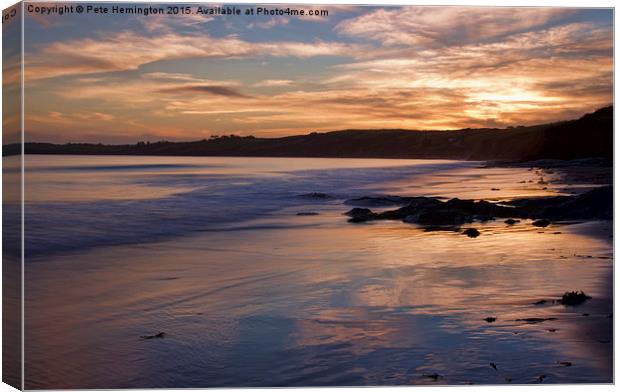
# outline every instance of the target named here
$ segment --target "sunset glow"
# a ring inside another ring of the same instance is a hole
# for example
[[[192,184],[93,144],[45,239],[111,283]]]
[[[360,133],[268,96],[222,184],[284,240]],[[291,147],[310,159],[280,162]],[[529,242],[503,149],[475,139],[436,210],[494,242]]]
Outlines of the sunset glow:
[[[367,128],[448,129],[515,126],[575,118],[612,102],[613,55],[613,11],[606,9],[419,7],[326,7],[329,17],[164,15],[116,15],[112,18],[95,15],[45,15],[27,14],[25,28],[26,128],[28,141],[130,143],[140,140],[195,140],[223,134],[232,134],[270,137],[340,129]],[[5,77],[5,84],[17,83],[16,71]]]

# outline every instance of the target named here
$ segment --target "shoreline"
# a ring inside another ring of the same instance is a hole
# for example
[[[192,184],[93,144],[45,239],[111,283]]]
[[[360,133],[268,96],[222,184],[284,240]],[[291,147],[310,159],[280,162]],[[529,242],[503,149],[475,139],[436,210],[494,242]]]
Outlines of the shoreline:
[[[609,238],[609,221],[591,221],[576,225],[553,223],[544,229],[532,226],[528,220],[510,227],[501,220],[463,224],[462,229],[474,226],[482,233],[474,239],[453,231],[427,231],[417,225],[388,220],[359,225],[347,223],[345,200],[380,194],[433,194],[467,198],[557,196],[555,183],[543,192],[534,170],[485,168],[469,162],[388,166],[389,162],[306,162],[266,161],[260,165],[241,158],[228,167],[225,159],[204,162],[194,170],[190,159],[174,159],[179,169],[143,170],[145,163],[160,164],[161,159],[102,159],[88,172],[72,170],[94,160],[87,158],[39,159],[41,171],[38,186],[83,179],[96,180],[85,188],[54,188],[74,198],[96,186],[98,198],[75,204],[61,194],[45,195],[47,200],[62,199],[77,220],[53,226],[38,233],[56,249],[90,233],[92,246],[70,252],[44,253],[44,258],[28,264],[26,311],[29,327],[25,357],[32,376],[29,387],[40,389],[51,385],[85,389],[103,384],[117,387],[326,385],[455,384],[516,384],[547,383],[611,382],[610,291],[613,250]],[[100,184],[127,193],[129,183],[142,185],[149,184],[174,188],[189,186],[189,191],[161,200],[106,201]],[[162,240],[154,239],[148,212],[154,208],[171,214],[157,219],[180,225]],[[119,219],[131,213],[131,233],[143,233],[134,243],[120,244],[118,230],[128,229]],[[592,299],[574,307],[558,303],[565,292],[582,291]],[[223,229],[215,210],[227,212],[219,216],[243,219]],[[113,169],[114,164],[141,168],[126,176]],[[100,217],[110,225],[92,227],[93,217]],[[41,217],[58,210],[40,206]],[[180,366],[185,374],[176,378]],[[403,202],[396,197],[386,202]]]
[[[450,233],[426,233],[396,224],[360,226],[344,224],[301,228],[296,235],[288,229],[256,230],[245,233],[243,241],[223,233],[204,233],[152,245],[100,248],[83,253],[79,264],[74,255],[61,255],[31,268],[32,301],[27,303],[29,314],[41,314],[29,322],[33,326],[63,321],[51,340],[43,328],[30,336],[33,342],[26,353],[34,374],[41,374],[37,387],[45,386],[46,379],[62,372],[51,372],[46,358],[63,354],[63,347],[96,347],[96,355],[83,354],[69,361],[86,370],[62,380],[68,388],[94,385],[86,369],[97,368],[112,372],[106,361],[112,353],[127,352],[129,361],[150,364],[158,374],[136,379],[126,368],[109,375],[114,382],[135,386],[169,386],[167,362],[148,360],[171,354],[190,371],[205,371],[200,358],[228,358],[230,373],[209,372],[207,380],[196,376],[192,385],[226,385],[267,386],[275,384],[255,382],[251,376],[262,369],[260,358],[269,355],[290,365],[274,368],[270,379],[279,385],[292,385],[303,373],[294,370],[302,364],[309,370],[319,365],[323,355],[331,357],[334,370],[312,381],[320,386],[351,369],[366,369],[364,373],[386,371],[389,378],[403,366],[409,369],[405,380],[412,384],[472,383],[479,384],[535,384],[539,375],[547,375],[543,383],[609,382],[610,342],[611,310],[608,289],[603,283],[609,282],[607,252],[598,239],[581,241],[574,224],[561,237],[529,229],[511,233],[505,231],[479,237],[491,251],[480,252],[476,242]],[[570,290],[582,290],[594,298],[575,308],[551,302]],[[48,301],[87,295],[94,303],[78,300],[52,314],[43,312]],[[531,249],[525,250],[509,243],[510,260],[496,247],[524,236],[535,240]],[[235,343],[253,346],[257,357],[236,357]],[[68,317],[88,311],[92,305],[101,310],[100,318]],[[70,284],[63,275],[76,268],[86,276]],[[573,249],[550,250],[567,241],[580,245],[575,249],[582,258],[572,256]],[[164,339],[143,340],[139,337],[164,332]],[[450,359],[465,352],[474,353],[455,364]],[[144,295],[133,300],[129,293],[138,288]],[[437,382],[423,375],[436,373],[443,377]],[[123,276],[105,285],[106,277],[117,276],[120,270]],[[390,379],[377,378],[376,385],[389,385]],[[498,365],[500,375],[489,366],[490,361]],[[558,366],[560,361],[572,362],[572,366]],[[454,244],[442,252],[438,245]],[[315,244],[310,251],[304,246],[310,241]],[[486,316],[497,318],[493,323],[485,321]],[[343,235],[344,242],[335,239],[336,233]]]
[[[596,185],[613,185],[613,161],[603,158],[584,158],[582,159],[565,160],[549,159],[544,159],[520,162],[518,161],[503,161],[487,162],[486,167],[515,167],[528,168],[532,170],[541,170],[548,174],[555,174],[556,171],[561,174],[561,180],[568,186],[575,184],[582,183]]]
[[[208,156],[314,157],[432,159],[489,160],[515,160],[522,161],[546,158],[573,159],[599,156],[613,160],[613,106],[607,106],[573,120],[556,123],[501,129],[493,128],[444,131],[414,131],[398,129],[368,130],[356,129],[271,138],[233,135],[217,136],[202,140],[181,142],[159,141],[155,142],[143,141],[133,144],[106,145],[101,143],[69,143],[61,144],[30,142],[23,144],[8,144],[3,147],[3,155],[21,154],[22,148],[25,153],[114,155],[119,154],[142,155]],[[582,136],[588,134],[587,140]]]

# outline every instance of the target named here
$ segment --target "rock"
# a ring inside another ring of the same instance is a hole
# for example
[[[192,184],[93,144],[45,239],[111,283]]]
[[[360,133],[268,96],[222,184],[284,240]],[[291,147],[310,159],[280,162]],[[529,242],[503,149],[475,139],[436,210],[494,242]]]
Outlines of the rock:
[[[545,227],[549,226],[551,222],[548,220],[544,219],[540,219],[533,222],[532,225],[533,225],[537,227]]]
[[[405,220],[409,223],[418,223],[420,219],[424,220],[423,215],[435,208],[442,206],[444,203],[436,199],[424,197],[416,197],[411,199],[408,205],[392,211],[385,211],[380,214],[380,219]]]
[[[434,207],[440,206],[445,203],[435,198],[425,197],[411,197],[406,207],[410,209],[418,209]]]
[[[557,318],[552,318],[554,317],[550,318],[529,318],[517,319],[514,321],[523,321],[527,323],[532,324],[541,323],[545,321],[550,321],[557,320]]]
[[[573,290],[572,292],[568,292],[564,293],[559,302],[564,305],[569,306],[576,306],[581,304],[592,298],[587,295],[582,291],[578,292]]]
[[[548,197],[536,197],[515,199],[506,203],[506,204],[514,207],[523,215],[519,216],[512,216],[515,217],[534,217],[543,218],[548,216],[543,216],[546,210],[554,206],[560,205],[569,201],[575,197],[571,196],[552,196]]]
[[[572,198],[561,205],[550,208],[544,213],[551,219],[613,219],[613,186],[604,186],[590,191]]]
[[[410,204],[414,197],[405,197],[397,196],[388,195],[384,196],[367,196],[349,199],[345,200],[344,204],[349,205],[367,207],[381,207],[399,205],[403,206]]]
[[[423,376],[431,379],[435,381],[436,381],[442,378],[442,376],[436,373],[432,373],[434,374],[424,374]]]
[[[543,299],[538,301],[532,304],[536,305],[540,305],[548,303],[546,302],[548,301]]]
[[[352,217],[363,215],[371,214],[373,213],[370,209],[366,208],[359,208],[357,207],[350,210],[343,214]]]
[[[596,339],[597,342],[605,344],[608,343],[610,343],[610,340],[604,339]]]
[[[416,215],[408,215],[403,218],[403,222],[408,223],[417,223],[418,219],[418,216]]]
[[[481,220],[492,220],[500,211],[505,213],[512,209],[505,207],[500,207],[488,202],[454,199],[444,202],[433,198],[423,197],[408,198],[409,204],[396,210],[386,211],[378,213],[361,213],[362,210],[351,210],[359,212],[351,222],[358,222],[373,219],[377,219],[400,220],[404,222],[436,227],[445,226],[457,227],[463,224],[472,222],[476,219]]]
[[[373,213],[370,209],[366,208],[361,208],[355,207],[344,214],[352,218],[347,221],[354,223],[358,223],[365,222],[371,220],[376,219],[377,214]]]
[[[460,232],[460,229],[454,227],[438,226],[426,226],[423,228],[424,232],[436,232],[440,231],[449,232],[456,232],[456,233]]]
[[[315,216],[320,214],[316,212],[315,212],[299,212],[295,215],[300,216]]]
[[[613,186],[603,186],[579,195],[573,196],[561,196],[518,199],[512,201],[506,204],[517,207],[523,212],[532,217],[542,218],[552,220],[604,219],[608,220],[613,218]]]
[[[140,336],[140,338],[146,340],[159,338],[163,338],[165,337],[165,333],[163,332],[159,332],[159,333],[152,335],[146,335]]]
[[[568,367],[572,366],[572,362],[568,361],[559,361],[558,364],[563,366]]]
[[[450,209],[432,208],[418,215],[412,215],[414,223],[433,226],[459,226],[466,223],[473,223],[473,217],[462,211],[454,209]]]
[[[313,192],[309,193],[300,195],[300,197],[316,199],[329,199],[333,197],[329,195],[324,193],[316,192]]]
[[[501,206],[484,200],[477,201],[469,200],[462,200],[457,198],[453,198],[444,203],[444,207],[451,209],[460,211],[465,214],[496,217],[511,217],[511,214],[515,212],[513,208]]]
[[[491,191],[500,191],[500,188],[491,188]]]
[[[485,321],[489,323],[492,323],[496,321],[498,319],[495,317],[487,317],[483,319]]]
[[[471,238],[475,238],[479,236],[480,234],[480,233],[477,229],[473,228],[468,228],[462,232],[464,233],[462,234],[466,235]]]
[[[490,365],[493,369],[497,371],[498,369],[497,370],[497,365],[495,363],[491,362]]]
[[[501,205],[482,200],[478,201],[454,198],[444,202],[436,198],[424,197],[404,197],[394,196],[364,197],[346,200],[345,204],[376,206],[407,204],[398,209],[374,213],[368,209],[360,208],[349,211],[359,211],[349,222],[363,222],[369,220],[398,220],[419,225],[436,227],[445,226],[458,227],[464,224],[476,221],[485,221],[497,218],[507,218],[504,222],[510,225],[518,223],[520,219],[534,219],[533,225],[537,227],[547,227],[553,221],[571,219],[613,219],[613,191],[612,187],[602,187],[577,196],[532,197],[512,200]],[[318,199],[333,198],[322,193],[310,193],[302,196]],[[366,211],[363,215],[360,211]]]
[[[540,375],[538,378],[538,380],[541,384],[543,381],[547,376],[543,374],[544,375]]]

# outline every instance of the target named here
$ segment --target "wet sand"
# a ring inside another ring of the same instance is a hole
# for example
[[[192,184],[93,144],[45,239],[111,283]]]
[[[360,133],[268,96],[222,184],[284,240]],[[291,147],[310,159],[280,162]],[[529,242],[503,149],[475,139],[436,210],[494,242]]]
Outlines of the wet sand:
[[[241,224],[164,241],[101,247],[58,254],[26,266],[26,388],[269,386],[551,383],[612,383],[612,222],[557,223],[539,229],[526,220],[510,227],[500,220],[470,224],[482,233],[474,239],[453,231],[432,231],[400,222],[383,221],[357,225],[347,223],[342,200],[312,200],[273,211]],[[411,195],[415,189],[436,196],[494,195],[500,199],[535,191],[532,171],[509,169],[461,169],[416,180],[426,184],[423,190],[406,180],[382,184],[386,193]],[[552,302],[571,290],[582,290],[593,298],[582,305],[571,307]],[[296,216],[299,211],[313,211],[320,215]],[[163,331],[164,338],[140,339]],[[489,191],[491,182],[502,191]]]

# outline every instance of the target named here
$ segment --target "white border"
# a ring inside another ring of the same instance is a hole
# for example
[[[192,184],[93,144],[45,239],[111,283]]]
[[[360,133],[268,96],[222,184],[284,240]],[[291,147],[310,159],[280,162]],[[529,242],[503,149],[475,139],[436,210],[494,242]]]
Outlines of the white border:
[[[447,0],[439,1],[435,0],[419,1],[387,0],[376,0],[372,1],[364,0],[300,0],[260,1],[243,0],[229,3],[264,4],[273,3],[284,4],[349,4],[382,5],[429,5],[484,6],[528,6],[585,7],[589,8],[600,7],[608,8],[615,7],[615,1],[611,0],[523,0],[519,1],[509,0],[476,0],[472,1],[462,0]],[[462,388],[474,392],[487,390],[491,388],[495,391],[511,391],[532,390],[532,388],[543,388],[547,391],[580,391],[586,388],[591,391],[611,390],[615,386],[609,385],[575,384],[563,385],[543,385],[526,386],[450,386],[440,387],[448,390]],[[130,0],[125,2],[148,3],[161,3],[165,2],[174,3],[222,3],[222,1],[188,1],[172,0],[166,1]],[[394,391],[406,389],[425,390],[436,387],[414,386],[416,387],[374,387],[373,391],[381,392]],[[24,65],[22,61],[22,70],[21,81],[22,85],[21,110],[22,141],[25,141],[24,128]],[[23,258],[24,238],[23,234],[24,216],[24,207],[22,202],[22,318],[24,310],[24,271]],[[614,314],[618,314],[615,287],[617,270],[614,265]],[[321,388],[325,390],[336,390],[344,392],[359,391],[363,388]],[[0,0],[0,8],[5,9],[17,2],[9,0]],[[618,183],[620,176],[617,170],[617,162],[614,155],[614,183]],[[22,144],[22,201],[24,196],[24,157]],[[0,383],[0,392],[6,392],[16,390],[6,384]],[[616,108],[614,105],[614,136],[618,120]],[[616,66],[614,61],[614,103],[618,86],[615,83],[615,74]],[[614,206],[618,205],[620,197],[614,190]],[[618,380],[618,370],[615,366],[615,354],[614,356],[614,380]],[[309,392],[317,388],[294,388],[298,391]],[[614,151],[618,151],[619,140],[614,137]],[[618,232],[619,222],[614,218],[614,233]],[[614,322],[614,337],[618,336],[618,324]],[[233,390],[245,392],[256,390],[247,388],[239,388]],[[614,43],[618,40],[618,32],[614,27]],[[614,338],[614,355],[617,351],[617,342]],[[185,391],[188,389],[169,389],[169,391]],[[22,43],[24,38],[24,27],[22,23]],[[278,388],[262,388],[261,390],[274,390]],[[149,390],[143,389],[133,389],[138,392]],[[226,389],[207,389],[215,391],[221,391]],[[24,362],[22,361],[22,375],[24,371]],[[614,59],[617,50],[614,44]],[[0,180],[0,194],[3,188]],[[22,359],[23,361],[23,342],[22,338]],[[616,243],[616,239],[614,235],[614,250]],[[22,319],[22,336],[23,338],[23,317]],[[22,7],[22,21],[23,17],[24,7]],[[24,56],[22,45],[22,60]],[[0,348],[2,338],[0,333]],[[0,227],[0,235],[3,233]],[[0,278],[0,290],[2,284]],[[0,241],[0,252],[2,246]]]

